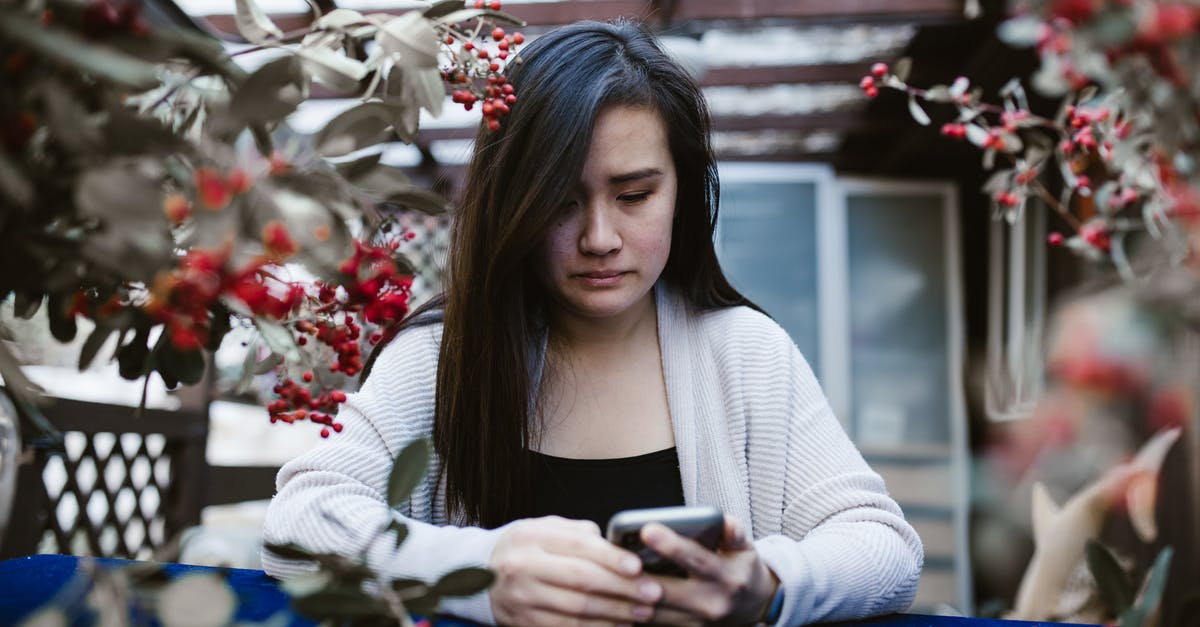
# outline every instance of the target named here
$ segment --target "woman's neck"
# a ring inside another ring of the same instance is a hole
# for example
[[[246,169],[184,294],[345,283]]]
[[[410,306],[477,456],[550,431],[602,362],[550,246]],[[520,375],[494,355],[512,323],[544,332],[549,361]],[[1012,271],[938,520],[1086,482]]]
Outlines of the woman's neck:
[[[645,297],[620,315],[601,319],[573,316],[558,310],[552,310],[548,316],[549,328],[554,344],[570,353],[587,353],[596,351],[619,350],[623,347],[657,339],[657,316],[653,289]]]

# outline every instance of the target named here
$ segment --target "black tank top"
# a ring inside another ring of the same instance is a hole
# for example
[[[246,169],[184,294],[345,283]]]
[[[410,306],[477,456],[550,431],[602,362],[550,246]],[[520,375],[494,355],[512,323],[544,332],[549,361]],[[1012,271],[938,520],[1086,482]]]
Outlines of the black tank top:
[[[611,459],[568,459],[531,452],[533,472],[530,511],[520,514],[519,518],[556,515],[568,518],[596,521],[603,532],[611,515],[626,509],[683,505],[684,501],[677,452],[675,447],[634,457]]]

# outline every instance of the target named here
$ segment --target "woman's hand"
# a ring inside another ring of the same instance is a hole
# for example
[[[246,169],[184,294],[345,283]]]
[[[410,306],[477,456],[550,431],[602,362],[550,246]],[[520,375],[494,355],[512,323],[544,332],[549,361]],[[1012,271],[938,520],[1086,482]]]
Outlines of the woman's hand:
[[[494,618],[499,624],[530,626],[614,625],[648,621],[653,616],[653,607],[662,597],[663,587],[652,578],[641,575],[641,561],[635,554],[615,546],[601,537],[598,525],[589,521],[575,521],[557,517],[517,521],[499,537],[491,556],[490,567],[496,574],[496,580],[489,592]]]
[[[660,524],[648,524],[642,530],[642,540],[649,547],[688,571],[688,578],[654,577],[663,586],[664,594],[653,619],[654,623],[675,625],[705,623],[744,625],[757,622],[772,599],[779,584],[778,580],[761,559],[740,523],[734,518],[726,517],[724,536],[716,553]]]

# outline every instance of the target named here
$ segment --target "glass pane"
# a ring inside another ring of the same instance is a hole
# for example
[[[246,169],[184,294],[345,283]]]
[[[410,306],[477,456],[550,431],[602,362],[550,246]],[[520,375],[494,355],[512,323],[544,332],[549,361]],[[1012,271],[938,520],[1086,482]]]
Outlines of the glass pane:
[[[815,372],[820,373],[820,361],[818,335],[816,219],[817,186],[815,182],[775,182],[723,180],[719,229],[719,256],[723,269],[734,287],[762,308],[789,333]]]
[[[861,443],[891,446],[902,444],[948,444],[950,412],[948,388],[947,298],[942,203],[940,195],[912,196],[873,194],[847,197],[847,223],[850,314],[852,411],[856,439]]]

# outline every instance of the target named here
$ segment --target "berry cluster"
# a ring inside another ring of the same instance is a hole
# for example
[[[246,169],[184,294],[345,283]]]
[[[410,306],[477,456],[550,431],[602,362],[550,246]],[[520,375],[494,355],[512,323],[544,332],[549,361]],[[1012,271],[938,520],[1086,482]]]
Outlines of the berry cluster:
[[[125,33],[143,37],[149,33],[149,27],[141,15],[141,2],[136,0],[128,0],[119,7],[115,6],[108,0],[92,0],[83,7],[82,19],[83,29],[86,35],[94,38],[108,35]],[[48,11],[42,15],[44,24],[52,19],[53,14]]]
[[[155,280],[143,309],[156,320],[165,324],[170,341],[180,351],[198,350],[207,343],[212,323],[210,312],[221,309],[216,305],[223,294],[241,300],[254,315],[275,319],[283,319],[302,303],[306,294],[299,284],[282,284],[274,290],[267,284],[268,276],[264,269],[268,260],[260,258],[252,261],[240,270],[230,271],[227,267],[231,251],[227,248],[222,250],[191,249],[173,272],[162,274]]]
[[[886,77],[889,71],[889,67],[884,63],[876,63],[871,66],[870,74],[861,79],[859,86],[869,98],[875,98],[878,94],[878,81]]]
[[[521,32],[508,33],[501,27],[495,27],[488,33],[484,32],[484,20],[480,21],[474,32],[469,34],[448,27],[443,40],[448,49],[457,41],[463,41],[457,52],[451,47],[449,58],[454,59],[454,65],[442,70],[442,78],[452,87],[451,100],[470,112],[480,101],[483,116],[489,130],[494,131],[500,129],[500,119],[509,113],[512,107],[517,101],[515,91],[502,72],[502,65],[526,40]],[[501,5],[499,0],[484,1],[476,0],[474,8],[498,11]]]
[[[289,424],[306,419],[316,424],[324,425],[320,433],[323,438],[330,437],[331,431],[339,433],[343,430],[343,424],[335,421],[334,416],[337,412],[338,406],[346,400],[346,394],[339,390],[324,390],[314,397],[309,385],[302,385],[291,378],[285,378],[273,387],[273,391],[279,398],[272,402],[267,407],[272,424],[281,421]],[[301,377],[306,384],[312,383],[314,377],[312,372],[308,371]]]

